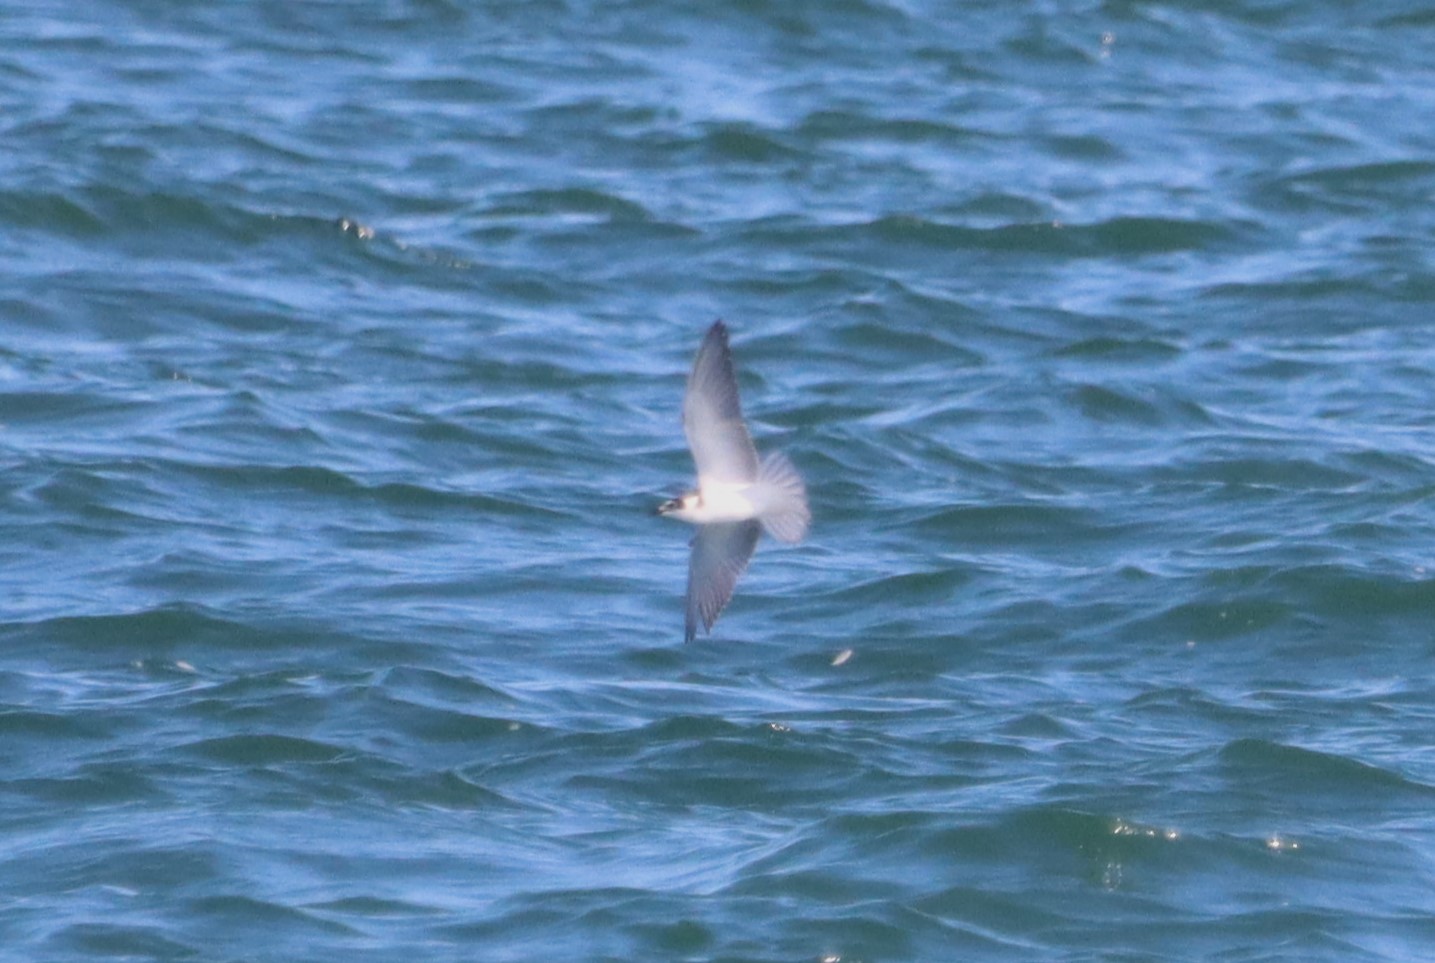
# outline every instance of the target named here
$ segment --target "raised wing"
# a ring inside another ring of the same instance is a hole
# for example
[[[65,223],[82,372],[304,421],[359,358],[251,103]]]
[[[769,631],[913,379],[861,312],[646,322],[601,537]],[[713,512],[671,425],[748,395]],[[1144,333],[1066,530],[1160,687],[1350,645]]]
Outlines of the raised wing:
[[[685,641],[691,642],[695,638],[699,621],[708,632],[731,598],[738,580],[745,569],[755,549],[761,528],[759,521],[750,520],[741,522],[701,525],[692,543],[686,601]]]
[[[758,458],[742,417],[738,388],[729,347],[727,329],[720,319],[709,328],[697,355],[688,381],[683,409],[684,430],[697,468],[700,487],[707,481],[735,484],[752,483],[758,476]]]

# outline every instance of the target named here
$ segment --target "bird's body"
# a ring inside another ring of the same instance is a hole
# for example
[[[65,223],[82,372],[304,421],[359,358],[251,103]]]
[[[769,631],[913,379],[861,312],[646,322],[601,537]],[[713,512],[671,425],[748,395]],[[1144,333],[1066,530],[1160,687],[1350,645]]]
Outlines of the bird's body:
[[[702,525],[715,523],[744,521],[757,518],[760,511],[754,499],[751,484],[736,484],[721,482],[711,482],[695,493],[693,498],[682,502],[680,507],[665,513],[672,517],[694,524]]]
[[[804,483],[791,462],[779,452],[760,460],[744,425],[725,324],[717,320],[707,332],[689,377],[683,408],[683,425],[698,472],[698,490],[660,505],[659,512],[700,526],[692,542],[686,606],[686,640],[694,639],[699,621],[709,631],[728,601],[754,550],[761,530],[785,542],[800,542],[811,523]]]

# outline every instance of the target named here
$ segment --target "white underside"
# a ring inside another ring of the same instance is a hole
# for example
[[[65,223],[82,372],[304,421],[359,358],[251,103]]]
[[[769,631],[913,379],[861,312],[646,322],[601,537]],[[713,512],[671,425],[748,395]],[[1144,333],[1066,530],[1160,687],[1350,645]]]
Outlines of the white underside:
[[[782,542],[795,543],[804,539],[810,522],[805,486],[789,459],[775,451],[762,461],[756,480],[738,482],[714,479],[710,476],[699,476],[700,498],[688,497],[684,506],[670,513],[678,518],[699,525],[743,522],[757,519],[769,534]]]
[[[698,524],[745,521],[759,517],[760,511],[758,486],[751,484],[734,484],[700,480],[700,503],[672,511],[671,516],[687,522]]]

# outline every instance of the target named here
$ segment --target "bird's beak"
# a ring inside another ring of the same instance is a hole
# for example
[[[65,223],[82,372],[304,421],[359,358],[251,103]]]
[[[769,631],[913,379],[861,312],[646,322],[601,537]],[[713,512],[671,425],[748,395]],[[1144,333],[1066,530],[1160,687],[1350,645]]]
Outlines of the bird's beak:
[[[672,499],[662,503],[655,509],[654,514],[659,516],[668,514],[678,509],[681,505],[681,501],[677,499]]]

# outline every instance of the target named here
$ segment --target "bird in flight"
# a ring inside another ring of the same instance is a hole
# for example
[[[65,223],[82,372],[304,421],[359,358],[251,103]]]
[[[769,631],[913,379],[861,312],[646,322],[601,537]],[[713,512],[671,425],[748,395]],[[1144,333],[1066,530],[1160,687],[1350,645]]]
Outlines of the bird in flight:
[[[691,547],[686,597],[685,641],[694,640],[700,622],[708,633],[729,601],[756,547],[761,529],[786,544],[802,541],[811,521],[804,482],[788,457],[775,451],[760,460],[742,417],[737,384],[725,325],[720,319],[710,327],[697,354],[687,384],[683,408],[683,427],[697,469],[698,489],[661,504],[656,512],[698,525]]]

